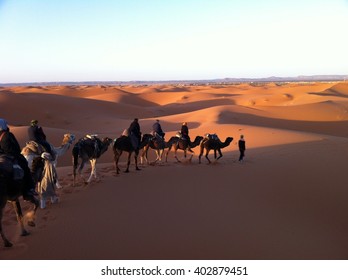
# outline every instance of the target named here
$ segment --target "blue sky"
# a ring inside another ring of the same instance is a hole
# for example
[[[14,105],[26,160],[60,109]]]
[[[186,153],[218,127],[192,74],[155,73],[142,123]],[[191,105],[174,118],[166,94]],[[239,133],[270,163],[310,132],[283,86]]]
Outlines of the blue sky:
[[[239,1],[229,0],[129,0],[125,1],[113,0],[58,0],[0,0],[0,83],[22,82],[75,81],[105,81],[203,79],[233,77],[250,77],[287,76],[323,74],[348,74],[348,0],[266,0],[262,1],[250,0]]]

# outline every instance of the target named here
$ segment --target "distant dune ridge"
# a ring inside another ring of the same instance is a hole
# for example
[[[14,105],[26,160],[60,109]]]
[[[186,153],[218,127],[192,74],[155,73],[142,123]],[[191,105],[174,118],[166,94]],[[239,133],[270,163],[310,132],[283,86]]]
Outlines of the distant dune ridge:
[[[177,153],[182,162],[177,164],[172,151],[169,155],[168,162],[143,166],[141,171],[135,171],[133,163],[128,174],[115,175],[111,148],[98,160],[97,169],[100,178],[87,186],[72,187],[71,149],[58,161],[58,172],[63,189],[59,190],[60,203],[38,212],[37,223],[39,227],[30,230],[32,235],[20,238],[12,208],[7,205],[3,219],[4,229],[15,246],[11,249],[0,248],[0,259],[348,259],[348,229],[347,216],[348,178],[345,174],[348,161],[348,85],[345,76],[326,77],[297,78],[308,82],[284,82],[289,80],[273,77],[260,83],[214,84],[150,84],[141,86],[137,84],[110,84],[20,85],[0,87],[0,106],[1,118],[5,118],[22,147],[27,140],[27,129],[31,119],[38,119],[53,146],[60,146],[64,133],[73,133],[78,139],[87,134],[97,134],[101,137],[118,138],[135,118],[139,118],[142,133],[150,133],[155,120],[159,119],[168,140],[178,132],[183,122],[188,122],[191,138],[208,133],[216,133],[223,142],[229,136],[234,138],[231,144],[222,150],[223,156],[218,162],[209,165],[203,156],[202,164],[198,164],[199,147],[194,148],[195,154],[191,162],[183,158],[183,152]],[[242,133],[245,137],[247,149],[244,163],[239,163],[238,141]],[[149,150],[149,158],[153,161],[155,157],[154,150]],[[122,156],[121,170],[125,165],[126,156]],[[25,210],[29,205],[23,203]]]

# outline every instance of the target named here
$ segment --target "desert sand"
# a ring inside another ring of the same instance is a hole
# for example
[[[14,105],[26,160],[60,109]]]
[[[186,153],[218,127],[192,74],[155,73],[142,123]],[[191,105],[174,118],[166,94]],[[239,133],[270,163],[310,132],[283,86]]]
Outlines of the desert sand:
[[[123,86],[68,86],[0,87],[0,116],[9,122],[11,129],[23,147],[27,139],[27,129],[31,119],[38,119],[50,142],[59,147],[64,133],[73,133],[78,139],[87,134],[97,134],[101,137],[117,138],[134,118],[139,118],[142,132],[149,133],[155,120],[160,119],[167,140],[179,130],[183,121],[188,122],[191,138],[208,133],[216,133],[223,141],[230,136],[234,138],[232,144],[222,150],[224,157],[209,165],[204,157],[198,165],[199,147],[194,148],[195,153],[191,162],[184,158],[182,152],[178,153],[181,163],[177,163],[171,151],[168,162],[140,166],[142,171],[135,171],[133,162],[129,173],[115,174],[111,147],[97,162],[98,179],[85,186],[82,182],[72,187],[71,149],[58,160],[58,174],[63,188],[58,190],[60,202],[38,210],[35,229],[27,227],[31,234],[22,238],[10,203],[6,206],[3,221],[4,232],[15,245],[11,248],[0,247],[0,259],[228,259],[348,259],[348,129],[348,83],[321,83],[252,84],[189,86],[179,85]],[[239,163],[238,139],[242,133],[245,137],[247,148],[245,162]],[[31,206],[22,201],[23,208],[27,213]],[[121,166],[124,171],[126,157],[122,156]],[[149,151],[150,160],[154,160],[154,150]],[[85,168],[85,176],[90,169]]]

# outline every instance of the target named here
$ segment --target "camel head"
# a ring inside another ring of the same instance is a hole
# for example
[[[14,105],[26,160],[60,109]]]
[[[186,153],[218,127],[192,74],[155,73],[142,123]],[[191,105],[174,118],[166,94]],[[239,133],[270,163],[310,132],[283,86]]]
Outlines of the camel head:
[[[75,136],[73,134],[67,133],[69,134],[64,134],[64,139],[63,137],[62,145],[71,144],[75,141]]]
[[[196,136],[194,140],[194,143],[198,143],[198,144],[205,138],[201,136]]]
[[[107,145],[107,146],[111,145],[114,141],[113,139],[106,137],[104,138],[102,138],[102,143]]]
[[[224,143],[223,144],[224,147],[229,146],[227,145],[231,145],[229,144],[233,141],[233,137],[227,137]]]

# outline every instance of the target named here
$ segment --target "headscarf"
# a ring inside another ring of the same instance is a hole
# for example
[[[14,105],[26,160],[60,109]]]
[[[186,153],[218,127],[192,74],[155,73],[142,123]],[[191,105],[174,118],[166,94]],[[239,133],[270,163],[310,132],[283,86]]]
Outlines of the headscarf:
[[[0,119],[0,131],[7,130],[8,130],[8,128],[7,121],[4,119]]]
[[[38,124],[38,121],[36,120],[31,120],[31,126],[34,126]]]

